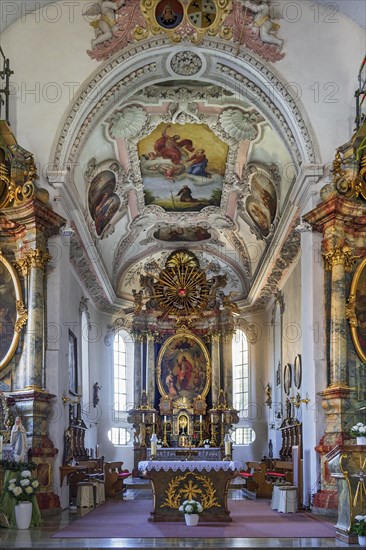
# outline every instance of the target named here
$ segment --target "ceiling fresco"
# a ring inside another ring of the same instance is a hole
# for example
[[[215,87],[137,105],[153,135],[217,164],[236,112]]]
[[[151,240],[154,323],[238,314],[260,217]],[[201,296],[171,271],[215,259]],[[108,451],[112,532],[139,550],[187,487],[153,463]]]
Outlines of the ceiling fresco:
[[[184,247],[194,252],[209,276],[225,275],[224,294],[242,305],[247,300],[255,275],[272,240],[281,215],[285,197],[296,176],[294,171],[289,182],[281,175],[281,167],[291,162],[291,153],[267,119],[248,102],[241,101],[229,90],[210,84],[176,80],[144,87],[106,115],[84,144],[80,158],[87,168],[75,175],[79,195],[84,204],[86,222],[117,298],[128,312],[140,286],[140,275],[156,277],[171,251]]]

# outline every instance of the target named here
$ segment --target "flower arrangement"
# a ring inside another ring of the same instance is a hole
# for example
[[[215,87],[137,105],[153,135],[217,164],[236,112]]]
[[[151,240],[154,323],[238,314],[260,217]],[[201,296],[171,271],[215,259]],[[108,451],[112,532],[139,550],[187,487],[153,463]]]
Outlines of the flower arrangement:
[[[17,502],[30,502],[32,498],[39,486],[39,482],[32,478],[31,471],[25,470],[20,473],[20,477],[18,478],[15,477],[9,480],[7,491],[15,498]]]
[[[352,532],[357,534],[358,535],[362,536],[366,536],[366,515],[356,515],[352,524]]]
[[[366,436],[366,426],[361,422],[359,422],[351,428],[351,435],[355,437],[362,437]]]
[[[210,440],[209,439],[205,439],[203,442],[204,445],[210,445]]]
[[[185,500],[179,508],[179,511],[184,513],[185,514],[198,514],[203,512],[203,508],[201,504],[197,501],[193,500]]]

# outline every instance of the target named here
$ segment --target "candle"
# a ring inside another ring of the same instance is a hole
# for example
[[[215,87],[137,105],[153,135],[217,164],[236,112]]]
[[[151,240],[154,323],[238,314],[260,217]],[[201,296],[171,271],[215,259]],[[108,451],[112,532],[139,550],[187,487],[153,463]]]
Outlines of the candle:
[[[222,413],[221,416],[221,422],[224,423],[224,413]]]
[[[202,423],[202,415],[200,415],[199,418],[199,422]]]
[[[142,413],[142,423],[146,422],[145,421],[145,415],[146,414]]]
[[[151,439],[151,456],[155,456],[157,451],[157,436],[156,434],[152,434]]]
[[[164,423],[168,422],[167,421],[167,417],[168,416],[164,415]]]
[[[99,458],[99,446],[98,443],[95,447],[95,458]]]
[[[214,416],[215,415],[211,414],[211,421],[212,425],[214,421]]]
[[[225,454],[226,456],[230,456],[231,454],[231,442],[229,438],[230,437],[225,436],[224,443],[225,441]]]
[[[153,413],[153,423],[155,423],[155,413]]]

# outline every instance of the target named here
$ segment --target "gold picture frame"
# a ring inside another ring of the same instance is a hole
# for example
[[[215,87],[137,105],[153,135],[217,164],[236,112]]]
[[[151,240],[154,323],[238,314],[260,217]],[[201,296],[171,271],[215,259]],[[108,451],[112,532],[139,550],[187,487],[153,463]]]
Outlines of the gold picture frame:
[[[357,266],[351,283],[349,299],[346,308],[346,316],[350,324],[351,336],[357,353],[362,362],[366,363],[366,257],[364,257]]]
[[[21,331],[26,322],[28,317],[26,308],[24,306],[20,282],[16,271],[12,264],[4,257],[0,250],[0,306],[1,310],[0,319],[0,371],[6,367],[14,355],[18,345]]]
[[[162,396],[170,398],[173,402],[180,402],[192,404],[194,399],[200,396],[204,398],[209,391],[211,378],[211,369],[210,360],[207,348],[201,340],[193,334],[188,332],[180,332],[168,338],[163,344],[159,353],[156,373],[158,390]]]

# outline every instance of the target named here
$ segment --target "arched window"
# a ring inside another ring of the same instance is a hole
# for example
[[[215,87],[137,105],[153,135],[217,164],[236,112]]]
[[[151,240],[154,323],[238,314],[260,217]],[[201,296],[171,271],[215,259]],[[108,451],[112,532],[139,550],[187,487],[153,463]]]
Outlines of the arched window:
[[[232,345],[233,369],[233,407],[239,411],[239,416],[247,416],[249,397],[249,358],[248,341],[246,335],[243,330],[237,329],[234,335]]]
[[[114,420],[117,421],[123,420],[126,415],[127,407],[127,361],[126,346],[122,331],[119,331],[115,333],[113,348],[114,353],[113,366],[113,404]]]

